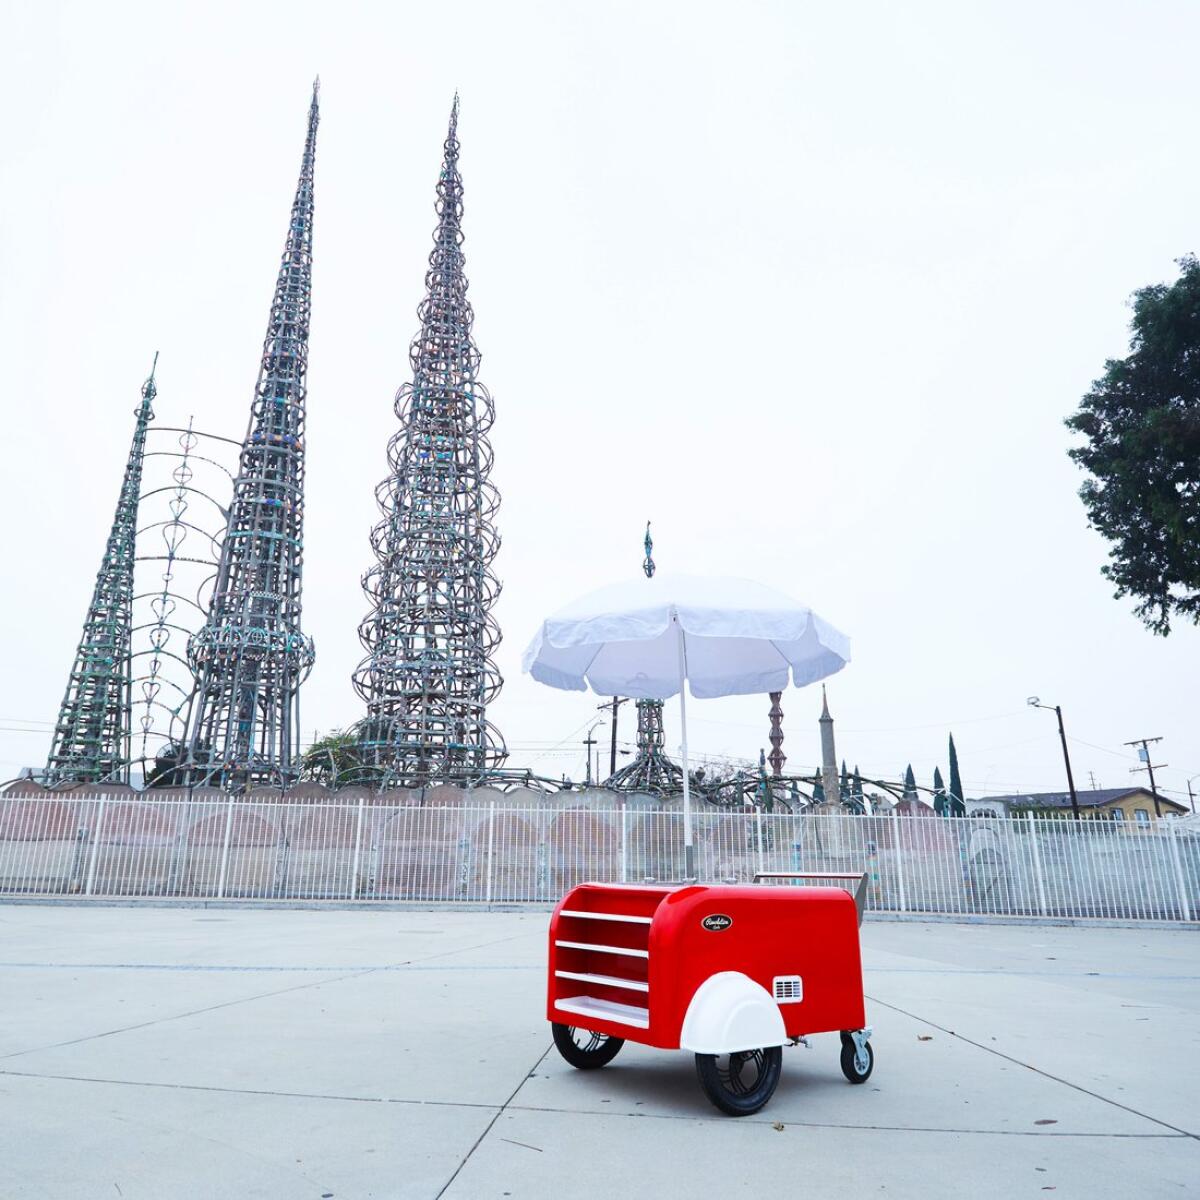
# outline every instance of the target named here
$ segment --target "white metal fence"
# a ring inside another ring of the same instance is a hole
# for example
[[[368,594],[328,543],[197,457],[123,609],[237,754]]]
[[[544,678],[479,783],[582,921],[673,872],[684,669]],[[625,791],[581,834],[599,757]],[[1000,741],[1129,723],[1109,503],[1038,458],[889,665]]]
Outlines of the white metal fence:
[[[682,814],[643,807],[506,806],[501,800],[474,806],[432,807],[249,799],[151,800],[122,797],[0,797],[0,895],[39,896],[372,899],[495,903],[552,902],[578,881],[678,880],[683,870]],[[1130,918],[1200,920],[1200,834],[1169,818],[1150,825],[1065,819],[1010,819],[826,816],[709,811],[695,816],[696,863],[701,882],[750,881],[756,871],[868,871],[868,909],[888,912]]]

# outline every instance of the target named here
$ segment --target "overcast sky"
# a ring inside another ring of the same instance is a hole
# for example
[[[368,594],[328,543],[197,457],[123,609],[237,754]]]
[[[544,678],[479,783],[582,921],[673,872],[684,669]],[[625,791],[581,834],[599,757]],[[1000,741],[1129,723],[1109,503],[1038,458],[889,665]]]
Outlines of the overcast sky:
[[[1026,708],[1027,695],[1063,705],[1079,785],[1130,783],[1128,739],[1160,734],[1161,785],[1181,793],[1200,767],[1194,695],[1200,637],[1192,628],[1153,638],[1099,575],[1107,548],[1087,527],[1063,422],[1108,358],[1127,352],[1130,292],[1175,275],[1173,259],[1200,246],[1200,162],[1194,154],[1200,9],[1189,3],[547,3],[27,4],[4,0],[0,33],[0,366],[5,585],[0,591],[0,774],[42,763],[115,501],[139,387],[159,349],[158,421],[242,437],[301,153],[311,78],[322,76],[310,357],[305,626],[317,643],[317,665],[301,696],[305,737],[363,714],[351,686],[371,525],[432,233],[434,189],[451,96],[460,89],[467,264],[484,380],[495,396],[504,690],[491,712],[521,766],[581,776],[581,738],[599,698],[550,691],[520,675],[519,655],[542,617],[579,593],[639,571],[643,522],[652,517],[660,569],[746,575],[795,594],[852,637],[854,662],[829,684],[840,754],[868,774],[896,778],[909,761],[927,784],[953,730],[969,795],[1065,786],[1054,714]],[[766,697],[695,703],[688,728],[697,753],[755,758],[767,739]],[[789,769],[817,764],[819,688],[783,696]]]

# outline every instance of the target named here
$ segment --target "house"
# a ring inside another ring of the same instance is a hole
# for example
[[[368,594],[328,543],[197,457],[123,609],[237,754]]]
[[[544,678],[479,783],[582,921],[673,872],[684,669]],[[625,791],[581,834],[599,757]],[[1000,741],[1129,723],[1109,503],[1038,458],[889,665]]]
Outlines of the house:
[[[1083,819],[1120,820],[1148,823],[1156,819],[1155,796],[1146,787],[1137,786],[1124,788],[1081,790],[1077,792],[1078,805]],[[1066,792],[1048,792],[989,797],[989,803],[1006,808],[1012,816],[1072,816],[1071,796]],[[1161,816],[1181,816],[1188,812],[1187,807],[1167,798],[1159,793],[1157,799]]]

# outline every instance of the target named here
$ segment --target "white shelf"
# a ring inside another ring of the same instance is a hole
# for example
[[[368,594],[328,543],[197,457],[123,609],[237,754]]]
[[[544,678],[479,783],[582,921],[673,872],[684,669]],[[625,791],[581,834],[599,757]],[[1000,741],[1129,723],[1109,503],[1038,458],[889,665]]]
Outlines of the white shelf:
[[[639,1028],[649,1028],[649,1010],[645,1008],[600,999],[585,995],[556,1000],[555,1005],[557,1010],[605,1021],[610,1021]]]
[[[599,920],[636,924],[651,925],[653,917],[645,916],[575,910],[561,910],[560,915],[562,916],[582,919]]]
[[[556,970],[555,975],[560,978],[571,979],[599,985],[646,993],[649,989],[648,982],[600,974],[560,970]]]
[[[570,941],[556,940],[555,945],[560,948],[573,949],[605,953],[637,958],[648,959],[649,955],[648,950],[637,949],[617,946]]]

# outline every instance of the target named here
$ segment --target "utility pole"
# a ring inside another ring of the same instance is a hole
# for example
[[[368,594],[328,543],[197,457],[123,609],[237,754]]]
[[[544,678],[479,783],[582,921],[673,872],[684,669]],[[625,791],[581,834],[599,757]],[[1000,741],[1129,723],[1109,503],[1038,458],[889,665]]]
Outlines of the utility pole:
[[[1144,769],[1148,772],[1151,791],[1155,807],[1156,817],[1161,818],[1162,814],[1161,807],[1155,784],[1154,769],[1149,751],[1149,745],[1163,740],[1162,736],[1156,737],[1135,739],[1124,744],[1133,747],[1140,747],[1138,758],[1145,764]],[[1143,768],[1131,768],[1130,773],[1139,773]],[[1158,764],[1160,769],[1164,768],[1169,764]]]
[[[614,696],[610,704],[606,703],[597,706],[600,711],[611,709],[611,732],[610,755],[610,776],[616,773],[618,706],[627,702],[629,698],[621,698]]]
[[[595,730],[602,722],[597,720],[589,729],[586,737],[583,742],[587,758],[586,767],[586,779],[585,786],[590,786],[593,781],[593,772],[592,747],[598,743],[593,735]],[[608,707],[604,704],[601,708]]]
[[[1192,782],[1198,776],[1194,776],[1188,779],[1187,784],[1190,804],[1192,813],[1196,813],[1195,802],[1195,798],[1192,787]]]

